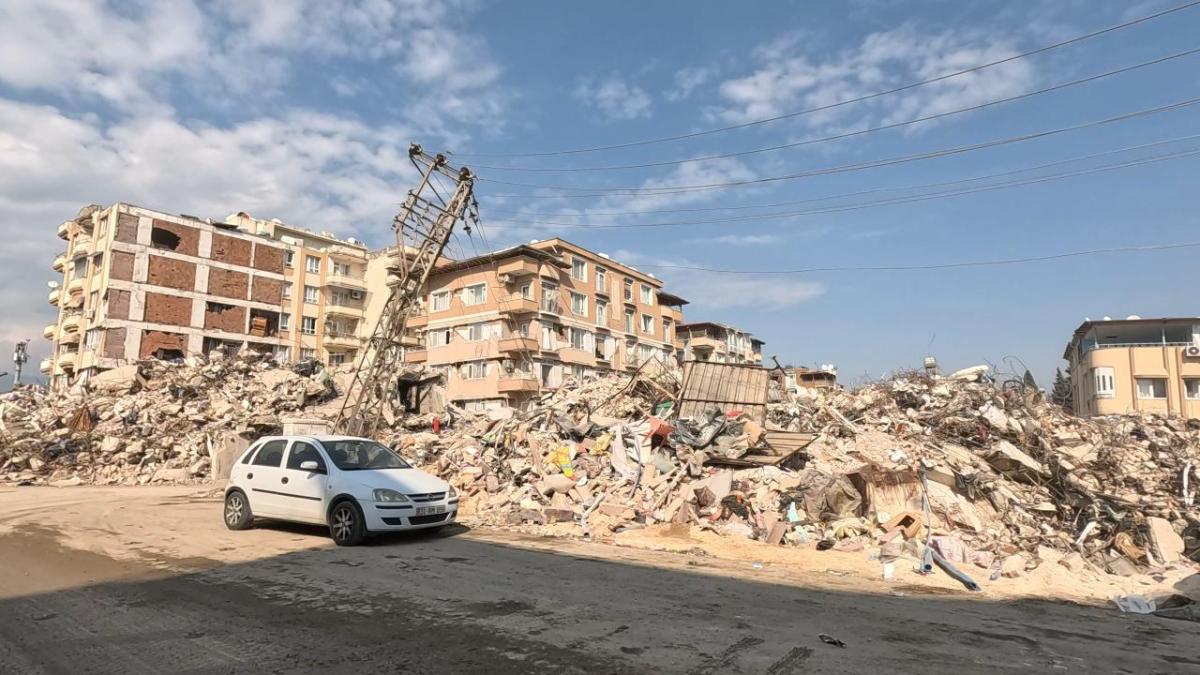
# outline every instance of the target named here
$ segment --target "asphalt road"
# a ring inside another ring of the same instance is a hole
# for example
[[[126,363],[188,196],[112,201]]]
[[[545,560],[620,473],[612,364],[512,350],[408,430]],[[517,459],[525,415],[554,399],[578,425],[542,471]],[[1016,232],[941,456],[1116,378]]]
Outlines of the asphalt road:
[[[63,546],[69,530],[21,526],[0,537],[0,673],[240,673],[244,672],[401,673],[684,673],[919,672],[923,673],[1068,672],[1170,673],[1200,671],[1200,624],[1121,615],[1116,610],[1032,601],[997,602],[904,587],[882,594],[779,584],[728,574],[701,557],[667,569],[615,555],[598,559],[481,540],[463,529],[444,534],[388,537],[356,550],[321,546],[230,565],[198,556],[166,565],[112,558]],[[277,526],[255,536],[316,539],[323,533],[305,527]],[[846,643],[844,648],[822,642],[822,632]]]

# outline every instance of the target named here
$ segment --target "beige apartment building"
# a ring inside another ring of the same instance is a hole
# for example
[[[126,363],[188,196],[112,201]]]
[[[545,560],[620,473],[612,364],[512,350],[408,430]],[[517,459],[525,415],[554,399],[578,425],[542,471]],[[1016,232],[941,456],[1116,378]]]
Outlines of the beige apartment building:
[[[1150,412],[1200,418],[1200,317],[1148,319],[1131,317],[1124,320],[1085,321],[1076,330],[1063,355],[1070,365],[1074,412],[1086,416],[1142,412]]]
[[[559,386],[566,377],[580,378],[610,371],[631,371],[653,360],[649,367],[676,367],[674,356],[675,330],[682,320],[682,307],[687,301],[663,291],[663,283],[653,276],[559,238],[522,245],[487,255],[441,264],[430,278],[422,312],[410,319],[409,326],[417,330],[422,348],[408,350],[406,362],[423,363],[444,373],[449,399],[474,409],[510,406],[520,408],[541,391]]]
[[[744,363],[762,365],[762,348],[765,342],[754,337],[749,333],[728,325],[712,322],[695,322],[677,326],[676,343],[680,361],[708,361],[724,363]]]
[[[50,291],[48,301],[59,309],[55,322],[44,328],[44,336],[53,343],[51,356],[39,365],[55,387],[67,386],[103,370],[148,357],[170,358],[207,353],[218,347],[230,349],[251,348],[286,360],[309,356],[330,362],[350,358],[360,346],[360,339],[346,340],[333,328],[349,312],[351,321],[360,322],[365,300],[361,278],[365,273],[366,251],[362,245],[236,214],[221,222],[171,214],[119,202],[108,207],[90,206],[58,227],[58,236],[67,242],[67,250],[55,258],[52,267],[63,275]],[[316,271],[311,273],[308,259],[316,258]]]

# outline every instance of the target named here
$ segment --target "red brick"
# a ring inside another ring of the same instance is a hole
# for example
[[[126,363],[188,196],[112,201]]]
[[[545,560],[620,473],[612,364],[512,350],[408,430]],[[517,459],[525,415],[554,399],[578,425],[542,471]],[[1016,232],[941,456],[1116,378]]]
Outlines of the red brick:
[[[181,326],[189,326],[191,322],[192,306],[193,300],[190,298],[146,292],[144,321],[148,322]]]
[[[107,292],[107,308],[106,313],[109,318],[120,319],[129,319],[130,295],[130,291],[115,289],[109,289]]]
[[[156,356],[160,350],[175,351],[186,356],[186,335],[157,331],[148,330],[143,331],[139,353],[139,358],[148,358]]]
[[[221,303],[207,302],[206,307],[204,325],[205,329],[210,329],[233,333],[244,333],[246,329],[246,308],[237,306],[227,305]]]
[[[251,298],[253,301],[277,305],[282,303],[282,296],[283,282],[271,279],[259,277],[255,277],[252,281],[251,288]]]
[[[199,236],[200,232],[197,228],[158,219],[154,219],[152,223],[151,238],[151,245],[166,250],[171,250],[184,255],[197,256],[199,248]]]
[[[122,251],[113,251],[111,255],[110,266],[110,277],[117,280],[132,281],[133,277],[134,260],[135,256],[131,253]]]
[[[152,254],[148,256],[149,260],[147,283],[152,285],[190,291],[195,289],[196,264],[189,262]]]
[[[212,237],[212,245],[210,257],[214,260],[241,266],[249,266],[251,258],[251,242],[247,240],[220,234],[215,232]]]
[[[127,213],[119,213],[117,219],[117,225],[114,237],[116,241],[132,244],[137,243],[138,217]]]
[[[254,245],[254,253],[253,268],[260,270],[282,274],[285,268],[285,249],[279,247],[266,245],[259,243]]]
[[[121,359],[125,358],[126,327],[118,327],[105,329],[102,354],[104,357]]]
[[[210,295],[221,297],[246,300],[248,293],[249,278],[247,273],[233,271],[215,268],[210,268],[209,273],[207,291]]]

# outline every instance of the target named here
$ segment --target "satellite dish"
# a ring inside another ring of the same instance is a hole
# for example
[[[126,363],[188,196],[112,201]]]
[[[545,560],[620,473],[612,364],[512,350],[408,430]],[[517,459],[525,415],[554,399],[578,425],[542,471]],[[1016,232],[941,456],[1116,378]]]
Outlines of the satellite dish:
[[[59,283],[56,281],[48,281],[47,283],[48,287],[52,290],[56,289],[59,287]]]

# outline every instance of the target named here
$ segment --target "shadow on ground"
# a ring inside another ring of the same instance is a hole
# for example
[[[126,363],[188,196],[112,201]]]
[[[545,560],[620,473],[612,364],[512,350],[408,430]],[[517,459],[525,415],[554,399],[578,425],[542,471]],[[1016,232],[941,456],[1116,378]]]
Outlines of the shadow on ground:
[[[1177,672],[1200,667],[1200,625],[1102,609],[1035,601],[991,602],[971,596],[922,595],[919,587],[884,595],[787,586],[728,577],[699,558],[689,559],[690,571],[655,568],[620,560],[594,559],[495,544],[461,536],[462,530],[404,533],[373,540],[371,546],[310,550],[189,573],[171,573],[60,547],[52,537],[31,533],[0,537],[0,591],[0,673],[420,672],[425,673],[724,673],[879,672],[964,673],[1025,672]],[[307,526],[271,525],[285,532],[325,534]],[[821,633],[845,642],[845,648],[825,643]]]

